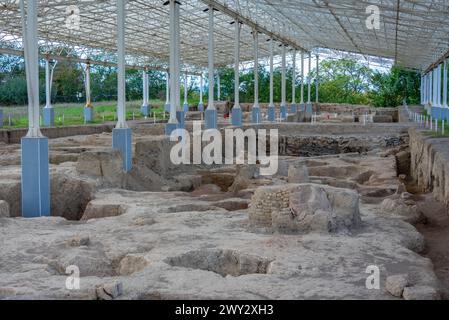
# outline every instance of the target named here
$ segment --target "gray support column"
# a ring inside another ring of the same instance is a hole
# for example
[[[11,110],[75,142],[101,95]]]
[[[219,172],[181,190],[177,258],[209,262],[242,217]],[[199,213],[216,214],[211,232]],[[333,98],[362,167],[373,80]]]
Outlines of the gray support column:
[[[51,78],[50,61],[48,57],[46,60],[45,58],[45,84],[46,100],[46,104],[43,110],[43,121],[45,126],[54,126],[54,118],[55,120],[54,110],[51,104],[51,89],[52,83]]]
[[[297,53],[295,49],[293,49],[292,56],[292,97],[291,114],[295,114],[299,111],[298,110],[296,102],[296,55]]]
[[[316,102],[318,105],[319,101],[319,56],[317,53],[316,58]]]
[[[143,86],[143,103],[141,107],[141,111],[142,115],[146,118],[150,115],[149,96],[149,86],[148,69],[149,68],[145,67],[142,74]]]
[[[132,133],[126,122],[126,84],[125,79],[126,75],[125,64],[125,33],[126,11],[126,0],[116,0],[117,8],[117,44],[118,48],[117,53],[117,80],[118,84],[117,97],[118,102],[117,109],[118,121],[116,126],[113,130],[112,142],[113,148],[120,151],[123,159],[123,170],[128,173],[132,168]]]
[[[240,77],[240,70],[239,66],[240,60],[240,41],[241,25],[239,20],[235,19],[234,23],[235,31],[234,66],[235,79],[234,82],[234,92],[235,96],[234,101],[235,99],[234,105],[232,110],[231,121],[233,126],[242,126],[242,111],[239,102]]]
[[[89,62],[86,64],[85,77],[85,84],[86,104],[84,110],[84,119],[85,123],[89,123],[93,121],[93,106],[91,102],[91,66]]]
[[[176,101],[177,97],[177,82],[179,81],[179,77],[177,77],[177,72],[176,68],[177,64],[176,61],[178,58],[176,55],[176,44],[177,39],[176,34],[177,30],[176,25],[179,24],[179,4],[174,0],[169,0],[170,22],[170,52],[169,83],[170,109],[169,107],[170,115],[169,120],[167,124],[165,129],[166,135],[170,136],[172,132],[178,128],[177,111],[177,105]]]
[[[268,109],[268,121],[272,122],[276,121],[276,111],[274,103],[274,40],[270,38],[270,101]]]
[[[301,112],[305,112],[306,106],[305,107],[304,94],[304,64],[304,52],[301,52],[301,95],[300,110]]]
[[[50,189],[49,166],[49,156],[48,139],[41,134],[39,123],[39,68],[38,45],[38,1],[30,0],[20,0],[20,8],[22,20],[26,78],[27,82],[29,129],[27,135],[21,141],[21,178],[22,216],[28,218],[46,216],[50,216]]]
[[[306,109],[306,113],[311,115],[313,111],[313,108],[311,100],[311,80],[312,82],[311,76],[312,58],[311,52],[309,52],[308,57],[309,72],[308,75],[308,99]]]
[[[281,78],[281,97],[280,116],[281,120],[285,120],[287,116],[286,94],[286,47],[283,43],[282,46],[282,57]]]
[[[259,53],[258,34],[257,30],[253,29],[253,35],[254,43],[253,41],[254,61],[254,104],[252,110],[252,123],[257,124],[261,123],[262,121],[261,117],[261,113],[259,105],[259,75],[258,71],[259,67]]]
[[[205,129],[217,129],[217,111],[214,105],[214,8],[209,4],[209,33],[208,54],[209,88],[208,106],[205,115]]]

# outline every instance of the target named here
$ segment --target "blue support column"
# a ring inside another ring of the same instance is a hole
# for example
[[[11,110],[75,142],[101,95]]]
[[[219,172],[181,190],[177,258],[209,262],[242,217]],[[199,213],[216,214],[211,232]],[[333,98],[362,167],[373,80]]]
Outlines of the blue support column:
[[[45,216],[50,216],[50,189],[49,166],[49,153],[48,138],[43,137],[30,138],[26,137],[21,140],[22,177],[21,178],[22,202],[22,217],[29,218]]]
[[[54,108],[50,107],[46,108],[43,108],[43,122],[44,126],[50,127],[54,126],[55,122],[54,120],[55,120]]]
[[[171,104],[167,103],[165,105],[165,111],[166,113],[170,113],[170,105]]]
[[[306,110],[306,104],[305,103],[301,103],[299,106],[299,111],[301,112],[305,112]]]
[[[0,127],[3,127],[3,110],[0,109]]]
[[[291,107],[291,112],[289,113],[293,114],[296,114],[298,112],[298,108],[297,104],[292,104]]]
[[[148,118],[146,117],[149,117],[151,109],[150,110],[150,106],[146,105],[142,105],[141,108],[141,113],[144,117]]]
[[[281,120],[285,120],[287,117],[287,106],[285,105],[281,105],[280,110],[280,114]]]
[[[449,124],[449,108],[444,108],[444,112],[443,116],[447,123],[448,122]]]
[[[85,107],[84,110],[84,117],[85,123],[89,123],[93,122],[93,108],[89,107]]]
[[[313,113],[313,107],[312,103],[307,103],[306,106],[306,113],[311,114]]]
[[[178,122],[177,129],[185,129],[185,112],[183,111],[177,111],[176,114],[177,120]]]
[[[277,121],[276,120],[276,110],[274,105],[270,105],[268,108],[267,112],[268,114],[268,121],[273,122]]]
[[[252,123],[255,124],[260,124],[262,121],[262,117],[260,107],[257,107],[252,109]]]
[[[121,153],[123,161],[123,170],[128,173],[132,168],[132,132],[130,128],[115,128],[113,130],[112,141],[113,149],[119,150]]]
[[[217,121],[217,110],[215,109],[206,109],[205,114],[205,129],[216,129],[218,128]]]
[[[204,103],[200,102],[198,105],[198,111],[203,112],[204,112]]]
[[[240,108],[233,108],[232,111],[231,117],[231,121],[233,126],[242,126],[242,109]]]
[[[184,113],[187,113],[189,110],[189,104],[188,103],[184,103],[183,105],[183,109]]]
[[[172,133],[174,131],[178,129],[178,123],[167,123],[165,127],[165,134],[166,136],[170,136]]]

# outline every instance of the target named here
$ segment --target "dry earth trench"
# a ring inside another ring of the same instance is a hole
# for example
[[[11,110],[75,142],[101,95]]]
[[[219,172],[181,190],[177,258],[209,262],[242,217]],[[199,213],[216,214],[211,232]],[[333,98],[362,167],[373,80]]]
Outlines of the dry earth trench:
[[[122,173],[120,153],[110,148],[111,133],[50,139],[52,218],[21,219],[20,168],[20,144],[0,144],[0,299],[408,299],[447,299],[447,249],[435,247],[447,234],[447,209],[430,195],[418,192],[410,175],[409,124],[397,123],[382,124],[328,123],[287,123],[260,126],[279,129],[279,170],[275,176],[261,176],[259,165],[172,165],[169,156],[172,143],[163,134],[164,126],[160,124],[135,124],[133,128],[133,170],[127,174]],[[79,289],[67,288],[69,266],[76,266],[80,273]]]

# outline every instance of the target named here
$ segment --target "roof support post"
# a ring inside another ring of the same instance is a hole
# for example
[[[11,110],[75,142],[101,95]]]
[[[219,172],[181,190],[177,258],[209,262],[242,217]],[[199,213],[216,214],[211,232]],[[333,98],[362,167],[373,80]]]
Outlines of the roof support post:
[[[146,119],[148,117],[150,113],[149,100],[149,85],[148,70],[146,67],[143,71],[142,75],[143,79],[143,103],[141,107],[141,112]]]
[[[126,4],[127,0],[116,0],[117,8],[117,64],[118,82],[117,97],[118,103],[117,107],[118,121],[116,126],[113,130],[112,141],[113,149],[119,150],[122,156],[123,162],[123,170],[128,173],[132,168],[132,133],[126,122],[126,83],[125,76],[126,78],[125,61],[125,34],[126,12]]]
[[[186,71],[184,81],[184,101],[183,108],[185,113],[187,113],[189,111],[188,96],[188,75]]]
[[[54,126],[54,121],[55,117],[54,114],[54,110],[51,104],[51,92],[52,80],[50,63],[50,59],[47,57],[45,60],[45,84],[46,100],[46,104],[43,110],[43,118],[44,126]]]
[[[300,108],[303,113],[305,111],[304,94],[304,57],[304,53],[302,50],[301,55],[301,97]]]
[[[217,111],[214,105],[214,43],[214,8],[209,4],[209,30],[208,55],[209,89],[208,106],[205,115],[205,129],[217,129]]]
[[[293,49],[292,56],[292,97],[291,114],[296,114],[298,110],[297,111],[296,98],[296,52],[297,54],[296,49]]]
[[[234,86],[234,92],[235,96],[234,100],[234,105],[232,110],[231,121],[233,126],[242,126],[242,111],[239,103],[240,75],[240,44],[241,24],[239,20],[235,19],[234,23],[235,31],[235,42],[234,59],[235,57],[234,64],[234,71],[235,75]]]
[[[221,87],[220,74],[219,70],[217,70],[217,101],[221,102]]]
[[[447,102],[447,59],[444,59],[443,66],[443,108],[447,108],[448,107]]]
[[[319,82],[320,84],[319,77],[319,56],[317,53],[316,58],[316,102],[318,105],[319,101]]]
[[[38,55],[37,16],[37,2],[30,0],[21,0],[21,5],[23,28],[24,32],[25,62],[27,83],[28,101],[29,131],[28,129],[27,137],[42,137],[42,134],[40,130],[39,115],[39,82]],[[25,3],[27,4],[25,13]]]
[[[313,110],[313,108],[311,100],[311,83],[312,81],[311,76],[312,60],[312,56],[311,52],[309,52],[308,57],[308,64],[309,68],[308,73],[308,99],[306,109],[306,113],[310,115],[312,114]]]
[[[85,84],[86,104],[84,110],[84,119],[85,123],[88,123],[93,121],[93,110],[91,100],[91,67],[90,63],[86,63],[85,78]]]
[[[253,41],[254,59],[254,103],[252,111],[252,123],[257,124],[261,123],[261,113],[259,105],[259,52],[258,31],[254,29],[253,31],[253,35],[254,43]]]
[[[443,65],[439,64],[437,68],[437,106],[440,107],[442,106],[442,99],[441,95],[442,83],[442,75],[441,70],[442,70],[441,66]]]
[[[22,20],[25,57],[25,65],[27,84],[28,104],[29,129],[26,137],[22,138],[21,143],[21,176],[22,216],[28,218],[46,216],[50,216],[50,189],[49,166],[49,156],[48,139],[41,134],[39,123],[39,76],[38,35],[38,1],[30,0],[20,0],[20,5]]]
[[[273,122],[276,120],[276,112],[274,102],[274,39],[270,39],[270,101],[268,109],[268,121]]]
[[[433,69],[433,101],[432,106],[435,107],[437,106],[438,102],[437,96],[438,84],[437,68]]]
[[[126,121],[126,101],[125,72],[125,24],[126,16],[125,10],[126,0],[116,0],[117,4],[117,67],[118,89],[117,93],[118,107],[117,105],[118,120],[116,128],[128,128]]]
[[[203,112],[204,112],[204,108],[203,95],[203,85],[204,87],[203,80],[203,75],[201,71],[200,80],[200,99],[198,107],[198,111]]]
[[[170,113],[170,77],[169,72],[166,72],[166,91],[165,89],[166,96],[165,111],[166,113]]]
[[[169,42],[170,51],[169,82],[169,98],[170,100],[169,104],[170,106],[169,110],[170,114],[169,120],[166,126],[166,135],[171,135],[172,132],[177,129],[178,125],[177,114],[177,101],[178,95],[177,91],[178,87],[177,83],[179,82],[179,71],[177,68],[177,60],[180,58],[177,55],[177,26],[179,23],[179,3],[176,2],[176,0],[169,0],[170,22],[170,44]]]
[[[287,117],[286,95],[286,45],[282,43],[282,57],[281,78],[281,97],[280,116],[281,120],[285,120]]]

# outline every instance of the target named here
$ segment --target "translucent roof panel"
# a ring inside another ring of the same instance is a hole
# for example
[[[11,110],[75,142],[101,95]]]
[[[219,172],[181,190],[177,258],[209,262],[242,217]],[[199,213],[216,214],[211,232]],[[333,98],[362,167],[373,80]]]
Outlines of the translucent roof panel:
[[[377,1],[335,0],[181,0],[181,60],[184,65],[199,67],[207,67],[208,12],[204,11],[210,3],[221,9],[215,13],[215,54],[217,66],[233,64],[234,58],[234,18],[226,10],[239,14],[245,21],[249,21],[305,50],[312,50],[316,48],[326,48],[394,59],[399,63],[411,68],[424,69],[448,51],[449,16],[448,3],[442,0],[381,0]],[[116,0],[83,0],[73,1],[51,0],[39,0],[39,35],[42,41],[50,45],[62,44],[95,52],[98,48],[113,56],[116,50]],[[169,12],[164,0],[127,0],[126,47],[129,60],[151,66],[166,66],[169,58]],[[20,40],[22,30],[18,0],[3,0],[0,4],[0,37],[3,41]],[[253,60],[253,42],[252,27],[243,25],[241,41],[241,61]],[[368,28],[366,22],[370,14],[366,8],[371,5],[377,6],[380,12],[380,28]],[[261,58],[268,57],[270,44],[267,40],[271,37],[261,33],[259,41]],[[274,53],[279,54],[281,49],[276,45]]]

